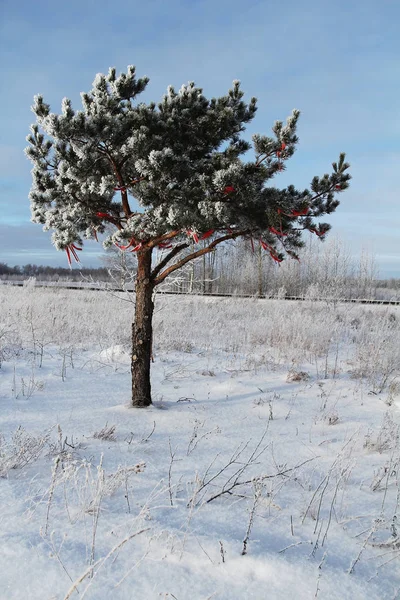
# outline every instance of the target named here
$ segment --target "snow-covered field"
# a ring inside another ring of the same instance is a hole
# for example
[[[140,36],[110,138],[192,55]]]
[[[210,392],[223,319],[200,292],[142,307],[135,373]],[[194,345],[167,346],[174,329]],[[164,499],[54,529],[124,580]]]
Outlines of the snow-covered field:
[[[399,447],[400,397],[400,311],[396,308],[304,302],[157,297],[153,378],[154,407],[143,410],[130,409],[129,337],[133,304],[127,297],[84,291],[37,289],[29,285],[24,288],[0,287],[0,598],[6,600],[61,600],[70,598],[138,600],[327,599],[400,599]]]

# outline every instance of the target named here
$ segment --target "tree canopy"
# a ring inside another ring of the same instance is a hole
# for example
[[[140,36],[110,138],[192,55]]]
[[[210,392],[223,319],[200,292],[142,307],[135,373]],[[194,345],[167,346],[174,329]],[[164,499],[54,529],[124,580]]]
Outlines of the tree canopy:
[[[297,258],[297,249],[303,245],[302,232],[307,229],[323,239],[330,227],[327,223],[317,221],[322,215],[332,213],[338,205],[337,195],[348,187],[350,177],[344,153],[334,165],[332,173],[312,178],[310,189],[298,190],[291,185],[283,189],[269,186],[268,182],[286,167],[286,162],[294,154],[298,141],[296,133],[299,111],[295,109],[285,123],[277,121],[272,128],[273,136],[253,135],[251,144],[243,136],[244,128],[254,117],[257,109],[255,97],[246,104],[238,80],[224,97],[206,99],[201,88],[191,82],[177,90],[170,86],[160,103],[140,103],[137,99],[147,86],[148,78],[136,78],[136,68],[132,66],[118,77],[114,68],[107,75],[97,74],[90,92],[81,94],[83,110],[73,110],[70,99],[63,98],[61,114],[52,113],[41,95],[36,96],[32,107],[36,120],[27,139],[29,143],[26,153],[33,163],[33,181],[30,195],[32,220],[53,231],[52,240],[56,248],[76,257],[84,238],[97,238],[98,233],[107,233],[103,243],[106,247],[115,244],[126,251],[158,247],[169,250],[170,260],[193,241],[210,238],[210,251],[219,242],[242,235],[259,241],[275,261],[280,262],[287,255]],[[161,280],[164,272],[159,269],[156,276]]]

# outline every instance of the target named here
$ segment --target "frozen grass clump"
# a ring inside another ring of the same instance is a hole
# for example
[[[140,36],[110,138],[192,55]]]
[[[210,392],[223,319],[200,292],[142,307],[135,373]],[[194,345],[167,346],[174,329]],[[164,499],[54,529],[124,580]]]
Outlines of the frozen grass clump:
[[[0,307],[5,326],[14,328],[24,345],[32,346],[36,343],[44,346],[53,345],[59,346],[72,345],[82,348],[98,345],[103,349],[116,344],[129,345],[131,319],[133,312],[132,304],[106,292],[95,292],[84,290],[72,290],[52,288],[0,286]]]
[[[383,418],[382,423],[374,437],[370,431],[368,434],[365,441],[364,446],[370,450],[382,453],[390,451],[399,447],[400,431],[399,424],[395,422],[392,413],[386,412]]]
[[[7,477],[12,470],[21,470],[30,464],[38,460],[43,454],[47,446],[49,439],[49,434],[45,434],[36,436],[27,432],[23,427],[19,426],[8,440],[4,436],[0,436],[0,477]]]
[[[400,323],[393,311],[387,310],[383,311],[365,311],[360,320],[353,336],[353,341],[355,348],[355,375],[366,379],[373,392],[380,393],[392,384],[400,373]]]
[[[353,375],[366,380],[374,392],[379,393],[389,388],[400,374],[400,320],[396,309],[376,306],[372,309],[359,305],[312,301],[290,302],[282,300],[203,298],[196,296],[166,296],[158,294],[155,301],[154,330],[154,352],[170,351],[191,354],[198,352],[223,352],[230,356],[245,355],[252,358],[253,364],[262,364],[263,356],[268,363],[281,363],[293,367],[308,363],[316,366],[318,377],[336,377],[352,364]],[[0,306],[2,310],[2,324],[0,330],[0,360],[9,360],[22,346],[40,357],[40,365],[47,347],[55,346],[62,350],[74,348],[81,349],[96,347],[101,351],[116,348],[130,352],[133,309],[132,297],[124,294],[83,290],[0,286]]]

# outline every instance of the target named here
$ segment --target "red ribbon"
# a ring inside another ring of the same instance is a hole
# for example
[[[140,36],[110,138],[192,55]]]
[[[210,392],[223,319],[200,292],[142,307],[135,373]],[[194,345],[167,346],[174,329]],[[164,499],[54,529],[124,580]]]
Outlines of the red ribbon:
[[[309,207],[307,207],[301,210],[297,210],[297,211],[293,209],[290,216],[298,217],[299,216],[303,216],[307,215],[309,211]]]
[[[268,250],[272,259],[276,262],[280,263],[284,259],[279,258],[276,254],[275,251],[276,250],[260,238],[260,243],[262,247],[264,250]]]
[[[225,195],[231,193],[235,192],[236,191],[234,187],[232,186],[226,186],[223,191],[223,192]]]
[[[260,243],[262,247],[265,250],[267,250],[271,253],[275,253],[275,251],[273,247],[268,244],[263,240],[260,237]]]
[[[270,227],[269,230],[272,233],[278,236],[283,237],[287,236],[289,234],[282,232],[284,231],[279,231],[274,228],[275,227]]]
[[[196,232],[192,230],[188,230],[187,233],[187,234],[190,238],[191,236],[193,240],[196,244],[199,242],[199,238],[197,233]]]
[[[115,223],[116,218],[112,216],[107,213],[99,212],[97,212],[96,215],[98,218],[105,219],[113,223]]]
[[[294,217],[303,216],[307,215],[310,209],[310,207],[305,207],[304,209],[298,210],[293,209],[290,214],[284,213],[282,209],[280,208],[277,209],[278,214],[281,214],[288,217]]]
[[[280,150],[276,151],[276,155],[279,159],[281,155],[281,151],[285,150],[286,146],[287,145],[283,142],[282,141]]]
[[[276,255],[270,251],[270,255],[273,260],[278,263],[280,263],[284,260],[280,258]]]
[[[216,230],[211,229],[204,233],[200,236],[200,240],[202,240],[206,239],[211,236],[214,232]]]
[[[131,252],[136,252],[142,248],[142,244],[140,241],[139,243],[132,237],[128,244],[124,246],[118,245],[120,244],[115,243],[116,246],[123,251],[125,251],[132,247],[135,243],[136,244],[131,250]]]
[[[71,268],[71,253],[77,263],[80,263],[80,261],[76,251],[82,251],[82,248],[77,247],[76,245],[72,243],[65,248],[67,256],[67,260]]]
[[[319,231],[314,228],[309,228],[309,231],[316,234],[319,237],[321,237],[327,233],[327,230],[323,230]]]
[[[128,244],[124,246],[120,245],[116,243],[115,245],[120,249],[124,251],[126,250],[135,244],[137,244],[137,242],[134,237],[132,237]]]

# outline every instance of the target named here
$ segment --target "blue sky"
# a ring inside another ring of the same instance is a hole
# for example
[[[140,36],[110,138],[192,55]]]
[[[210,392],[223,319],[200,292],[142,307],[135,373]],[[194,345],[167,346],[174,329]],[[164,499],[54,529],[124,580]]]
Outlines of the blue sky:
[[[352,166],[353,181],[350,190],[341,195],[341,205],[329,219],[337,233],[356,256],[364,246],[374,253],[382,277],[400,276],[400,144],[400,37],[398,31],[400,4],[397,0],[370,1],[314,0],[168,0],[112,0],[72,0],[60,4],[46,0],[1,0],[0,5],[0,62],[2,74],[0,125],[0,261],[11,265],[29,263],[65,266],[65,256],[55,250],[39,225],[30,224],[29,197],[31,165],[24,155],[25,139],[34,116],[30,111],[33,95],[41,92],[54,111],[59,111],[62,98],[68,96],[78,108],[80,92],[89,90],[96,73],[106,72],[111,65],[122,71],[129,64],[136,64],[138,76],[149,75],[150,83],[142,99],[159,100],[169,84],[177,86],[194,79],[209,97],[225,93],[234,79],[240,79],[247,98],[257,96],[259,110],[247,133],[268,133],[275,119],[284,119],[294,107],[302,111],[299,129],[300,145],[286,172],[273,182],[280,188],[292,182],[298,187],[308,187],[313,175],[328,172],[341,151],[345,151]],[[85,266],[97,266],[101,248],[88,243],[83,254]]]

